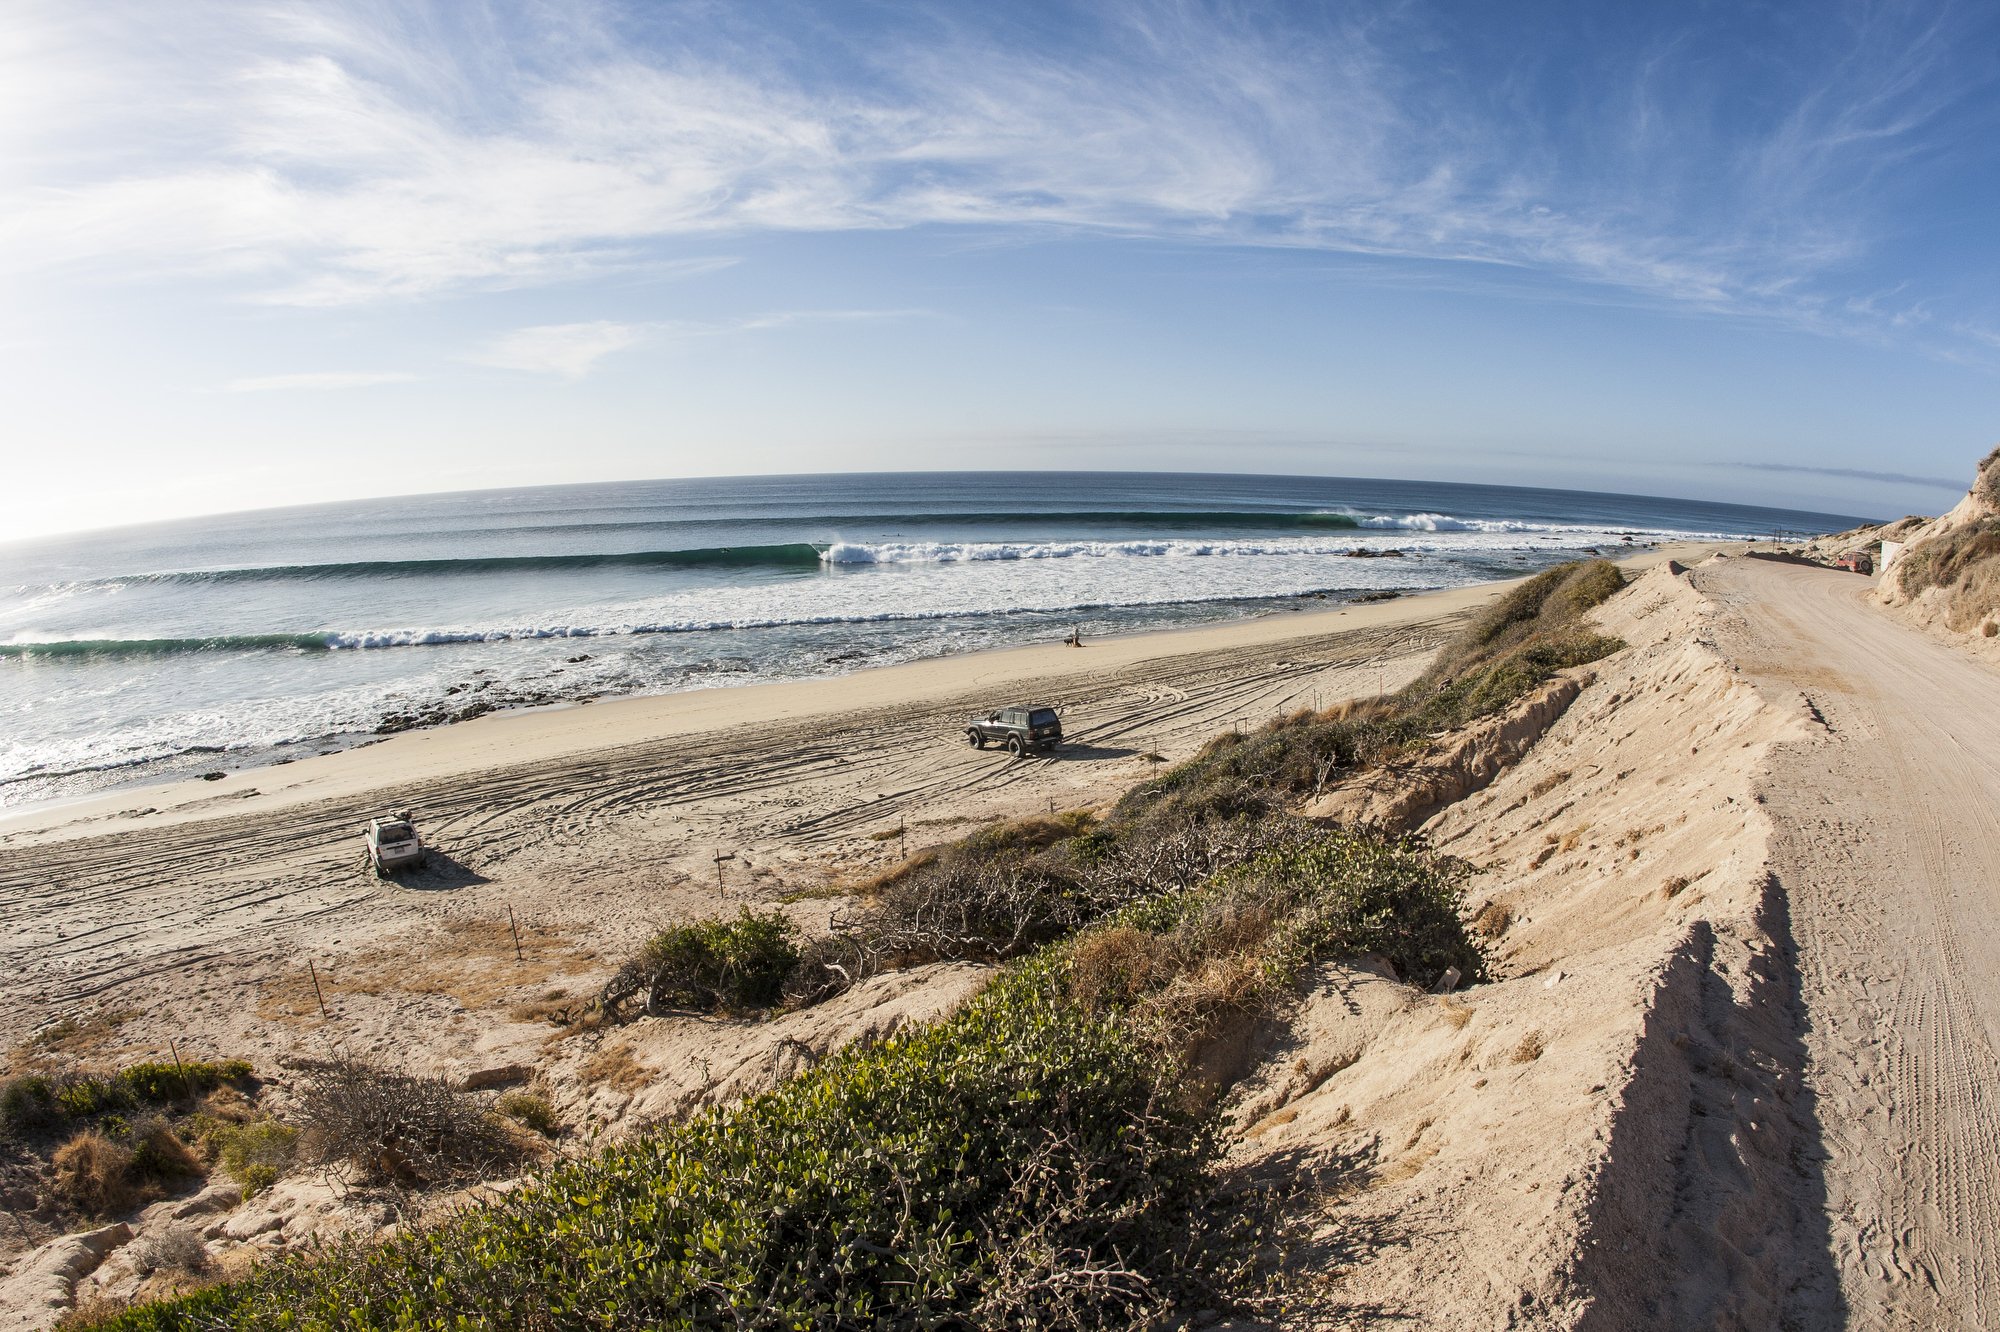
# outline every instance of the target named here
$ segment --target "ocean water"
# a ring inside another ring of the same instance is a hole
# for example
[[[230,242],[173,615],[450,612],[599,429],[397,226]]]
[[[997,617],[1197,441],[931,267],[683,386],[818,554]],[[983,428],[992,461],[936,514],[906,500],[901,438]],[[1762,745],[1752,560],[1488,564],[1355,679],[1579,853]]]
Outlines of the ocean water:
[[[809,476],[665,481],[484,491],[264,511],[0,546],[0,807],[61,798],[101,787],[273,763],[484,710],[826,675],[912,659],[1062,637],[1079,625],[1086,637],[1205,623],[1392,590],[1409,592],[1519,574],[1585,553],[1673,539],[1838,530],[1858,519],[1671,499],[1437,483],[1245,476],[979,473]]]

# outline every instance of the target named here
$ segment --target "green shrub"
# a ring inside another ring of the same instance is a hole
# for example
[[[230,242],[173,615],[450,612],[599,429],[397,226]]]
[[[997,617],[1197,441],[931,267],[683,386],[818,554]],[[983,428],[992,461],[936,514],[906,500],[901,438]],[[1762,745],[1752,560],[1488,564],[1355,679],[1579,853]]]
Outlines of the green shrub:
[[[296,1154],[300,1131],[270,1118],[240,1125],[218,1125],[205,1135],[214,1150],[218,1167],[245,1185],[246,1195],[252,1192],[253,1175],[265,1179],[264,1187],[278,1178],[289,1168]]]
[[[1432,855],[1420,839],[1394,841],[1343,831],[1306,845],[1263,855],[1225,876],[1223,889],[1252,884],[1296,907],[1280,932],[1282,943],[1272,956],[1272,968],[1289,980],[1305,965],[1322,958],[1374,954],[1387,958],[1403,981],[1428,990],[1451,968],[1458,969],[1462,984],[1486,979],[1486,957],[1463,921],[1463,882],[1472,869],[1457,859]]]
[[[282,1173],[278,1167],[260,1163],[246,1166],[238,1178],[243,1187],[243,1195],[246,1200],[266,1191],[276,1183]]]
[[[499,1113],[546,1137],[555,1137],[560,1133],[561,1125],[555,1111],[546,1098],[530,1092],[516,1091],[504,1094],[496,1101],[495,1108]]]
[[[171,1105],[249,1076],[253,1067],[241,1059],[216,1062],[142,1062],[110,1075],[74,1075],[51,1079],[38,1077],[16,1079],[0,1097],[0,1105],[9,1123],[37,1120],[45,1127],[62,1119],[89,1119],[143,1110],[151,1106]]]
[[[252,1065],[239,1059],[216,1062],[144,1062],[121,1070],[114,1080],[123,1095],[138,1104],[166,1104],[210,1091],[225,1083],[239,1081],[251,1075]]]
[[[678,924],[655,935],[606,987],[602,997],[603,1008],[614,1013],[628,1001],[643,994],[645,1010],[684,1009],[706,1012],[718,1009],[743,1010],[767,1007],[779,1001],[785,981],[800,958],[795,928],[781,912],[760,913],[744,908],[735,920],[708,919]]]
[[[40,1133],[62,1122],[64,1112],[55,1095],[55,1087],[48,1078],[37,1075],[24,1075],[7,1080],[0,1088],[0,1119],[12,1130],[25,1133]]]

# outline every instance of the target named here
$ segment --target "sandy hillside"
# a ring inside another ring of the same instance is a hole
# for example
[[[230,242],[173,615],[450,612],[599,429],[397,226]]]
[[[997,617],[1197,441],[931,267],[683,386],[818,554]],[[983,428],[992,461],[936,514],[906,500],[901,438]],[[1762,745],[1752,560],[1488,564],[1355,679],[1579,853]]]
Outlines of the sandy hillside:
[[[1322,1249],[1307,1258],[1336,1314],[1418,1327],[1988,1327],[2000,1316],[2000,1201],[1991,1164],[2000,1145],[2000,947],[1990,866],[2000,862],[2000,674],[1868,605],[1863,579],[1797,565],[1738,559],[1646,576],[1598,614],[1631,648],[1590,668],[1579,693],[1521,761],[1426,823],[1439,846],[1481,866],[1474,904],[1496,950],[1498,981],[1454,996],[1420,995],[1362,966],[1330,966],[1267,1047],[1238,1098],[1239,1160],[1277,1181],[1315,1180]],[[1408,766],[1418,789],[1436,789],[1440,771],[1488,772],[1499,724]],[[1533,698],[1516,709],[1515,738],[1540,730]]]
[[[1878,598],[1936,634],[2000,662],[2000,447],[1983,460],[1968,493],[1951,511],[1891,538],[1907,542],[1900,558],[1880,578]]]
[[[1521,761],[1425,825],[1439,846],[1480,866],[1473,902],[1496,955],[1497,982],[1448,997],[1420,995],[1360,967],[1329,966],[1243,1094],[1241,1157],[1255,1167],[1324,1170],[1326,1269],[1335,1306],[1423,1327],[1774,1326],[1782,1309],[1829,1305],[1831,1281],[1799,1289],[1813,1246],[1793,1159],[1810,1142],[1811,1124],[1798,1113],[1797,1017],[1773,960],[1784,946],[1767,874],[1770,823],[1754,792],[1772,746],[1805,733],[1804,709],[1766,701],[1715,648],[1711,607],[1689,577],[1657,570],[1597,614],[1630,648],[1577,674],[1582,688]],[[1722,1270],[1704,1252],[1722,1236],[1737,1257]],[[1476,742],[1444,756],[1477,764]]]

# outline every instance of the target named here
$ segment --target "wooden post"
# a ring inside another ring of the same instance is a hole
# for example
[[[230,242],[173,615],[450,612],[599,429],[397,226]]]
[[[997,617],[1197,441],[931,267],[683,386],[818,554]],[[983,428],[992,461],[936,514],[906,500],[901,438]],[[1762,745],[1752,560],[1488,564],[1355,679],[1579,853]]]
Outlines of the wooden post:
[[[321,1014],[323,1019],[330,1019],[330,1018],[313,961],[309,957],[308,962],[309,971]]]
[[[168,1035],[170,1050],[177,1073],[183,1085],[183,1095],[192,1093],[184,1065],[178,1053],[177,1045],[173,1036]]]
[[[510,903],[507,907],[510,929],[517,958],[517,964],[524,961],[522,948],[514,913]]]

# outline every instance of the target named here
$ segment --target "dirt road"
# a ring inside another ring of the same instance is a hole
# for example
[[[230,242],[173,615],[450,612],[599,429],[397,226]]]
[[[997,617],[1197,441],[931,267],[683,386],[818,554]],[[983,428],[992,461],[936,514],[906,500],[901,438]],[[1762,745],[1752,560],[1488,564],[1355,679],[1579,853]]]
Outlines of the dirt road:
[[[1808,1076],[1819,1104],[1832,1246],[1850,1327],[2000,1328],[2000,873],[2000,671],[1933,639],[1867,598],[1868,583],[1852,575],[1760,560],[1735,560],[1697,570],[1697,583],[1725,608],[1718,646],[1761,687],[1802,692],[1822,725],[1813,740],[1780,746],[1761,794],[1776,826],[1773,865],[1791,905],[1807,1019]]]

